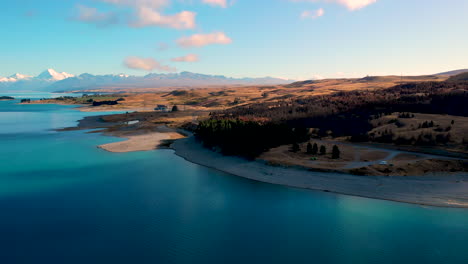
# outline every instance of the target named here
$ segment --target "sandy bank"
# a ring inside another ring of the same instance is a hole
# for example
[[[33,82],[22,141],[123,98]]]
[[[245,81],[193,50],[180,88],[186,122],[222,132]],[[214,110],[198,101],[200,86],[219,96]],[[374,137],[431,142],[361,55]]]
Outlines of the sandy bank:
[[[163,142],[165,140],[171,140],[183,138],[184,136],[178,133],[174,132],[170,132],[164,133],[157,132],[143,135],[128,136],[127,140],[123,141],[106,144],[98,146],[98,147],[111,152],[121,153],[125,152],[146,151],[157,149]]]
[[[100,145],[98,147],[111,152],[123,153],[124,152],[147,151],[163,147],[167,148],[170,143],[166,142],[186,137],[176,130],[165,125],[156,124],[149,122],[141,122],[137,119],[133,121],[133,117],[137,114],[131,114],[127,115],[89,116],[79,120],[77,126],[59,129],[56,131],[88,130],[93,129],[100,129],[89,132],[92,133],[101,133],[110,136],[123,138],[127,140]]]
[[[260,161],[249,161],[235,157],[227,157],[204,148],[191,137],[178,140],[172,145],[178,155],[192,162],[228,173],[250,179],[263,182],[301,188],[326,191],[343,194],[372,198],[424,205],[447,207],[461,207],[468,208],[468,174],[446,175],[404,176],[357,176],[345,174],[325,172],[318,172],[297,168],[274,167]]]

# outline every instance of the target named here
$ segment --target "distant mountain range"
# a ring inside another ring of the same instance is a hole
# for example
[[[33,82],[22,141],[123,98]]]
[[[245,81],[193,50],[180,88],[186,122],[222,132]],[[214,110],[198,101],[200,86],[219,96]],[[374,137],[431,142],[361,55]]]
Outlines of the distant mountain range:
[[[33,91],[64,92],[90,89],[109,88],[148,88],[171,87],[190,87],[209,86],[232,85],[271,85],[291,83],[293,81],[270,77],[260,78],[232,78],[220,75],[207,75],[188,72],[161,74],[152,73],[145,76],[132,76],[123,74],[115,75],[94,75],[86,73],[77,76],[64,72],[58,72],[52,69],[49,69],[34,77],[21,74],[16,74],[9,77],[0,77],[0,91]]]
[[[449,76],[454,76],[459,74],[466,73],[468,72],[468,69],[462,69],[458,70],[451,71],[435,74],[436,75],[440,75],[438,76],[442,75]]]
[[[143,76],[134,76],[122,74],[96,75],[85,73],[77,76],[64,72],[58,72],[53,69],[48,69],[36,76],[30,76],[18,73],[7,77],[0,77],[0,92],[5,91],[15,92],[22,91],[66,92],[92,89],[117,88],[150,88],[173,87],[193,87],[212,86],[235,85],[279,85],[290,84],[294,81],[270,77],[260,78],[233,78],[220,75],[208,75],[188,72],[161,74],[154,73]],[[430,75],[435,78],[438,76],[454,76],[463,73],[468,73],[468,69],[463,69]]]

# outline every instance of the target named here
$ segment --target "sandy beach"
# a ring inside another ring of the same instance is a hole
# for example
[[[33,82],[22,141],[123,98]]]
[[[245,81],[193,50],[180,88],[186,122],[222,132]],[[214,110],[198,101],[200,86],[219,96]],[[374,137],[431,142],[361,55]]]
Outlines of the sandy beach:
[[[126,118],[128,115],[116,115],[114,116],[89,116],[79,120],[77,126],[57,129],[57,131],[85,130],[94,129],[91,133],[102,133],[105,135],[122,138],[124,140],[116,142],[100,145],[98,147],[107,151],[118,153],[154,150],[160,148],[167,148],[169,143],[166,142],[187,137],[177,130],[164,125],[141,122],[137,119],[132,121],[128,120],[123,121],[118,118],[121,117]],[[105,122],[104,118],[111,119],[106,121]]]
[[[177,155],[191,162],[231,174],[257,181],[300,188],[324,191],[357,196],[424,205],[444,207],[457,207],[468,208],[468,174],[430,174],[423,176],[359,176],[330,172],[320,172],[291,167],[271,166],[261,161],[249,161],[236,157],[227,157],[202,147],[193,137],[178,140],[171,144]]]
[[[145,135],[126,136],[127,140],[123,141],[106,144],[101,145],[97,147],[99,147],[110,152],[122,153],[126,152],[145,151],[153,150],[158,148],[162,144],[164,140],[171,140],[183,138],[184,136],[178,133],[174,132],[154,132],[156,133],[144,134]]]

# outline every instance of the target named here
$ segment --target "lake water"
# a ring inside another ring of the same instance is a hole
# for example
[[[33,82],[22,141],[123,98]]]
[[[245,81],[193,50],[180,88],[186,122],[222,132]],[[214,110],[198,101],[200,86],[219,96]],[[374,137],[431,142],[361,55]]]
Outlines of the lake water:
[[[427,207],[296,189],[260,183],[214,171],[185,161],[168,150],[118,154],[98,149],[97,145],[118,140],[110,137],[78,131],[57,133],[50,129],[75,125],[77,120],[91,113],[82,113],[68,106],[48,105],[16,105],[17,101],[0,101],[0,263],[61,263],[334,263],[468,263],[468,210]]]

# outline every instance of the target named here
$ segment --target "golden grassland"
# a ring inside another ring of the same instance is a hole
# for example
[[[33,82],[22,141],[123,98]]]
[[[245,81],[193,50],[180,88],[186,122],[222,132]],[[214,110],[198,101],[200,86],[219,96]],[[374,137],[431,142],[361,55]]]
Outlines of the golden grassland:
[[[108,88],[96,90],[89,90],[83,91],[89,93],[93,92],[102,93],[115,93],[99,98],[93,98],[97,101],[114,100],[120,98],[124,98],[125,100],[116,105],[108,105],[92,107],[87,106],[85,100],[79,99],[67,99],[59,101],[55,99],[47,100],[43,100],[35,103],[83,104],[87,107],[81,108],[82,111],[153,111],[156,105],[161,104],[170,106],[177,105],[183,110],[214,111],[247,104],[278,101],[291,98],[297,99],[320,95],[325,95],[343,91],[364,90],[375,90],[389,88],[402,82],[435,81],[445,81],[446,77],[427,76],[409,77],[386,76],[382,77],[369,77],[361,79],[333,79],[299,82],[287,85],[253,86],[221,86],[217,87],[179,88]]]
[[[322,140],[310,140],[312,144],[316,143],[320,146],[325,146],[327,150],[325,155],[317,154],[314,155],[306,153],[306,147],[307,143],[301,143],[299,152],[291,152],[291,146],[285,145],[272,149],[262,154],[258,159],[266,161],[271,165],[275,165],[306,168],[312,170],[341,172],[358,175],[401,176],[413,176],[424,175],[431,172],[443,172],[448,173],[466,171],[466,164],[462,161],[454,158],[430,155],[422,153],[414,153],[393,149],[386,149],[385,146],[375,146],[355,144],[351,144],[347,142],[339,142],[329,139]],[[340,158],[333,160],[331,150],[334,145],[338,146],[341,152]]]
[[[444,146],[440,146],[436,147],[452,152],[466,152],[466,150],[463,146],[463,143],[468,141],[468,117],[459,116],[413,113],[413,118],[400,118],[396,112],[391,115],[385,116],[371,121],[376,127],[369,133],[382,133],[386,130],[390,130],[398,137],[412,138],[416,139],[419,135],[424,134],[445,135],[450,134],[450,141],[451,143]],[[425,122],[434,122],[434,127],[425,128],[420,126]]]

